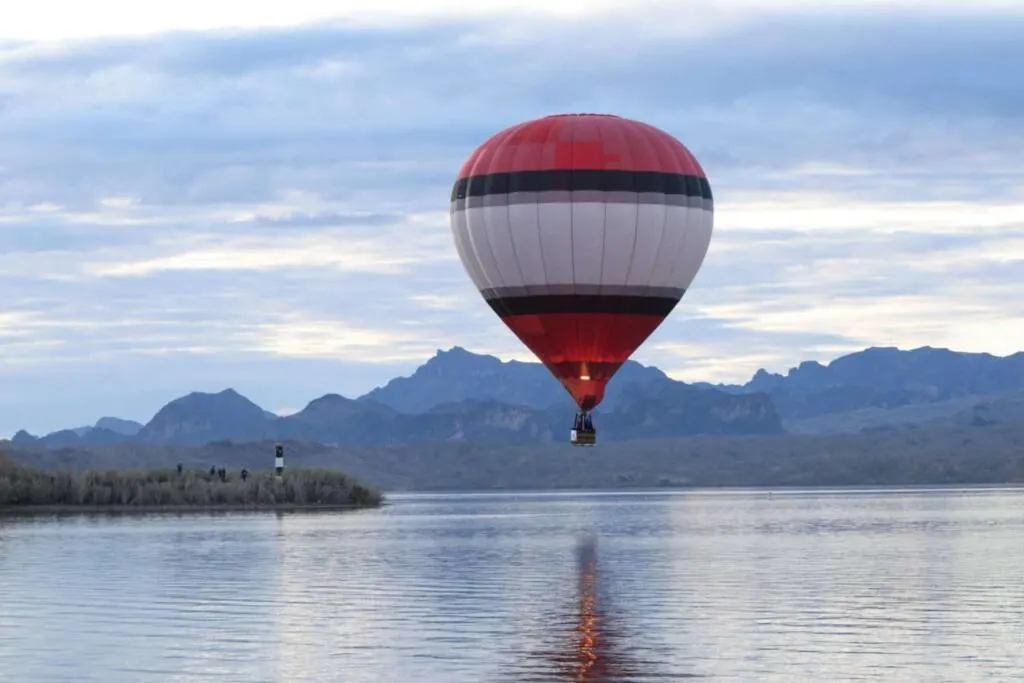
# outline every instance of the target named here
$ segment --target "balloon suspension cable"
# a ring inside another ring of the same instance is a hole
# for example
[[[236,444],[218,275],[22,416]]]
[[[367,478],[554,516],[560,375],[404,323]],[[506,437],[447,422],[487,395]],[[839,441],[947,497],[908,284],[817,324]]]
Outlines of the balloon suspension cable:
[[[590,411],[582,409],[577,415],[576,421],[579,431],[589,433],[594,431],[593,420]]]

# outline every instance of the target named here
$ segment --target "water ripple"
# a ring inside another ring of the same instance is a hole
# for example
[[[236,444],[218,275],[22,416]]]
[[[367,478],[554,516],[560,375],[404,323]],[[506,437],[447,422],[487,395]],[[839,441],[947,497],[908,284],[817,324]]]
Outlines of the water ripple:
[[[245,513],[196,515],[0,518],[0,681],[263,681],[584,683],[657,682],[698,679],[729,681],[1015,681],[1024,665],[1024,585],[1018,579],[1024,560],[1024,493],[994,490],[871,492],[759,492],[398,496],[387,509],[354,513]]]

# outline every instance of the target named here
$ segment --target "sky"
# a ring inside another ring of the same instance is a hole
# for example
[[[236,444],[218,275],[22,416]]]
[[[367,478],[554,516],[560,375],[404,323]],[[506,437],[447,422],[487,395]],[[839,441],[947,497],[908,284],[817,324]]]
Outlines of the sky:
[[[510,124],[553,113],[594,110],[644,120],[680,138],[703,164],[715,194],[715,231],[703,267],[679,306],[633,358],[683,380],[746,381],[759,367],[780,373],[806,359],[827,360],[869,346],[934,346],[1004,355],[1024,349],[1024,71],[1024,4],[1013,2],[726,0],[591,2],[429,0],[356,3],[298,0],[281,3],[182,0],[157,6],[114,0],[35,0],[6,13],[0,29],[0,435],[24,428],[36,435],[113,415],[145,422],[166,402],[191,391],[237,390],[270,411],[288,414],[328,391],[356,397],[455,345],[507,359],[532,359],[480,298],[458,260],[448,224],[449,191],[462,162],[483,140]]]

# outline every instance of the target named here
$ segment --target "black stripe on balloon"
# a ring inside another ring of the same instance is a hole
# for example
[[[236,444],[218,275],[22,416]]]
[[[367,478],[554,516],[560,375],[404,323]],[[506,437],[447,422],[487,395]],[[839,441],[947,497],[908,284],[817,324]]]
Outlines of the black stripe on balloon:
[[[469,176],[455,181],[450,200],[523,192],[574,191],[631,192],[676,195],[713,199],[709,182],[705,177],[664,172],[617,170],[548,170],[508,172]]]
[[[502,317],[529,315],[569,314],[614,314],[668,316],[680,299],[671,297],[586,295],[537,295],[533,296],[493,298],[486,300],[495,313]]]

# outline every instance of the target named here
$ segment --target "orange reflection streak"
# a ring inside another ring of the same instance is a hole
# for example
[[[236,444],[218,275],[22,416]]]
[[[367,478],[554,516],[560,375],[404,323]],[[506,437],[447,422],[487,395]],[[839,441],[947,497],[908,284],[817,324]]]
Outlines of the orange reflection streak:
[[[559,681],[578,683],[616,683],[628,680],[637,674],[621,649],[620,642],[621,634],[617,633],[616,619],[603,597],[607,589],[606,580],[598,567],[595,537],[580,540],[576,548],[576,589],[573,603],[567,615],[571,628],[563,632],[569,639],[555,651],[545,653],[542,657],[546,662],[547,673],[541,678],[525,676],[520,679],[525,683],[553,683]]]
[[[596,578],[596,562],[591,558],[586,564],[580,577],[579,586],[580,601],[579,624],[580,641],[578,647],[578,671],[576,677],[576,682],[583,683],[589,680],[590,673],[598,662],[599,657],[597,647]]]

